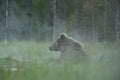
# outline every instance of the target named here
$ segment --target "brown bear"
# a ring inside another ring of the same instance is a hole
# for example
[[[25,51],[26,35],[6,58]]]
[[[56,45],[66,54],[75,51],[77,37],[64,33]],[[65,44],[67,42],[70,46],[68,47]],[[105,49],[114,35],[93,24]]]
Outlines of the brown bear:
[[[84,59],[86,55],[82,48],[82,45],[80,44],[81,43],[72,38],[68,36],[64,33],[62,33],[59,37],[49,48],[50,51],[60,51],[61,53],[60,61],[61,60],[73,60],[71,61],[76,60],[77,60],[77,61],[82,59],[83,60]]]

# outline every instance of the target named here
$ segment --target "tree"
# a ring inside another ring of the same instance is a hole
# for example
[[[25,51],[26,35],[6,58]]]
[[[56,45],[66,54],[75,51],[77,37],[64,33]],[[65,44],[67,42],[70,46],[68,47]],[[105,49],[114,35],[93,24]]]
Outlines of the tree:
[[[6,0],[6,12],[5,21],[5,25],[6,33],[10,32],[8,30],[8,19],[9,15],[8,17],[9,12],[8,14],[9,10],[9,0]],[[5,38],[5,44],[7,44],[8,38],[8,33]]]
[[[120,2],[117,0],[116,3],[116,21],[115,25],[116,33],[116,40],[119,41],[120,39]]]

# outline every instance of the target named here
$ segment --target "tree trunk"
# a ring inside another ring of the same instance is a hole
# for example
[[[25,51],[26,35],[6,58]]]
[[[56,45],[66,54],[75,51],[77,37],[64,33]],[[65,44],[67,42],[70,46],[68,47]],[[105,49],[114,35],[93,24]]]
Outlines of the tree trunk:
[[[120,13],[120,9],[119,11],[120,7],[119,4],[120,6],[119,2],[116,2],[116,22],[115,26],[116,32],[116,40],[119,41],[120,39],[120,19],[119,21]]]
[[[5,40],[5,44],[7,44],[8,40],[8,20],[9,8],[9,0],[6,0],[6,10],[5,23],[5,27],[6,33]]]
[[[24,32],[23,30],[24,34],[24,38],[27,39],[28,39],[32,36],[31,35],[32,30],[31,32],[32,22],[32,18],[31,20],[32,14],[32,10],[33,12],[32,7],[32,0],[27,0],[26,3],[26,11],[25,22],[26,20],[24,27]]]
[[[104,0],[104,5],[105,9],[104,14],[104,22],[103,35],[103,40],[105,40],[106,34],[107,22],[107,0]]]
[[[53,0],[53,35],[52,39],[54,40],[56,36],[56,19],[57,21],[56,16],[57,18],[56,13],[56,0]]]
[[[95,4],[93,0],[92,5],[92,29],[93,39],[96,43],[97,40],[96,37],[95,24]]]

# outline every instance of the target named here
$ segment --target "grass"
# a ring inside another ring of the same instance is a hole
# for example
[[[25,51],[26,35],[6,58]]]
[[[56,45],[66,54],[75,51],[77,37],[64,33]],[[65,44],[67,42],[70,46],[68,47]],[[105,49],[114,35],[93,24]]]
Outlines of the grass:
[[[64,62],[60,63],[56,61],[60,54],[59,52],[52,52],[48,50],[49,45],[51,45],[51,43],[49,42],[44,42],[26,41],[21,41],[17,42],[8,42],[8,44],[4,44],[4,42],[0,42],[0,80],[118,80],[120,79],[119,75],[120,73],[119,68],[120,70],[120,43],[118,42],[111,42],[99,43],[85,42],[84,45],[84,49],[87,54],[89,58],[89,63],[87,62],[80,63],[74,64],[70,62]],[[16,70],[12,69],[15,68],[16,68]]]

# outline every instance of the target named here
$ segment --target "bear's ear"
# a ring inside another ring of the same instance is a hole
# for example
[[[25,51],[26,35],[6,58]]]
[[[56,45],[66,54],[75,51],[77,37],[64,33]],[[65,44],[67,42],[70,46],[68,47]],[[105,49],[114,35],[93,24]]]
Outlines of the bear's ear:
[[[60,36],[60,39],[63,40],[65,39],[67,35],[64,33],[63,32]]]

